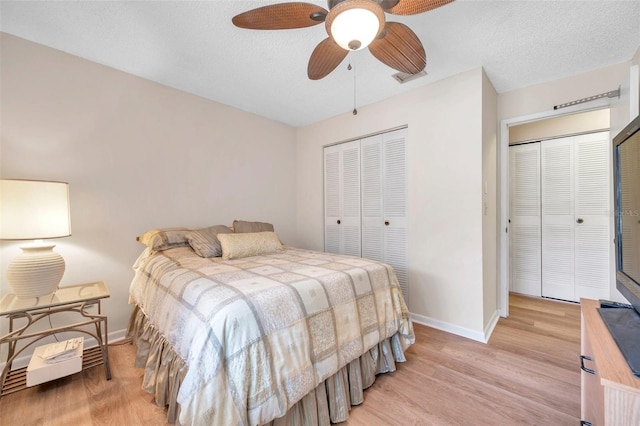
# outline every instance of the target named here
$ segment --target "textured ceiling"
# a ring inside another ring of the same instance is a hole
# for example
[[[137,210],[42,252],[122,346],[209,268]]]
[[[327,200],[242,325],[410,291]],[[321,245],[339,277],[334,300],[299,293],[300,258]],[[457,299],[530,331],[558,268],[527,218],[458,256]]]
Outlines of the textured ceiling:
[[[323,80],[311,81],[306,77],[307,62],[315,46],[327,36],[324,25],[295,30],[261,31],[238,29],[231,24],[231,18],[240,12],[279,1],[120,1],[0,1],[0,30],[42,44],[191,93],[294,126],[302,126],[353,110],[354,72],[346,70],[348,61],[355,65],[357,105],[366,105],[482,65],[499,93],[580,73],[629,60],[640,45],[640,1],[586,1],[460,0],[424,14],[404,17],[386,15],[387,20],[405,23],[412,28],[424,44],[427,55],[427,76],[402,85],[390,77],[395,71],[379,62],[366,50],[349,54],[342,65]],[[327,8],[326,1],[309,1]]]

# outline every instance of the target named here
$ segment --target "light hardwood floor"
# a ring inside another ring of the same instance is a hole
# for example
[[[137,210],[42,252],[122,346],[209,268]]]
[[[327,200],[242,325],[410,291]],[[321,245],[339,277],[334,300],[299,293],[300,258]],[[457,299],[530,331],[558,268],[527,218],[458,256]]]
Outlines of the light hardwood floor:
[[[580,331],[580,305],[525,297],[512,294],[510,298],[510,318],[500,319],[488,345],[415,324],[416,342],[407,352],[407,363],[399,364],[396,372],[379,376],[373,386],[365,392],[365,403],[352,409],[348,422],[342,423],[349,426],[394,425],[575,425],[579,423],[580,403],[580,376],[578,364]],[[113,380],[105,381],[103,368],[96,367],[78,374],[3,397],[0,401],[0,425],[163,425],[167,422],[164,409],[155,406],[150,395],[141,390],[142,370],[133,368],[135,348],[127,344],[110,346]]]

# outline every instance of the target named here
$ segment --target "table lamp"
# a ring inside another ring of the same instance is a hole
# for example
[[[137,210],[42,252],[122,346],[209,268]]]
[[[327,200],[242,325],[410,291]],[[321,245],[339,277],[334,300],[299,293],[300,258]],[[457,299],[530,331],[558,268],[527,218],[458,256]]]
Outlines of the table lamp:
[[[35,240],[21,246],[22,252],[8,264],[7,279],[14,294],[20,298],[36,297],[51,294],[56,290],[65,270],[65,263],[63,257],[52,250],[56,245],[42,240],[71,236],[69,205],[69,183],[32,180],[0,179],[0,240]]]

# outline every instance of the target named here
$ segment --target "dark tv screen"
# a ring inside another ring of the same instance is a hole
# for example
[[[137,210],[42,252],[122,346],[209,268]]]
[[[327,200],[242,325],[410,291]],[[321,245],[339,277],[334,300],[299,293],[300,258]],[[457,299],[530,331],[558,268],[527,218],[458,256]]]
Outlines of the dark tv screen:
[[[640,117],[636,117],[624,130],[614,138],[615,203],[616,217],[616,240],[617,288],[624,295],[639,313],[640,311]]]

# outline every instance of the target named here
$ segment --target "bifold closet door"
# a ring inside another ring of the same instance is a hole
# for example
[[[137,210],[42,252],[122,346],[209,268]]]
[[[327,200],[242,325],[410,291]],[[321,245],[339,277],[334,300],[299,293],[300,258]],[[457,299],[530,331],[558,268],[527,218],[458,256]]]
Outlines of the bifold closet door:
[[[540,185],[540,143],[521,145],[509,147],[510,198],[509,225],[510,239],[510,291],[535,296],[541,296],[541,220]]]
[[[360,188],[360,141],[355,141],[324,148],[325,225],[325,251],[340,254],[356,256],[361,257]]]
[[[609,296],[611,235],[610,230],[610,149],[609,132],[596,133],[545,141],[541,143],[542,177],[542,296],[578,302],[581,297],[592,298],[605,298]]]
[[[542,203],[542,295],[546,297],[568,300],[574,300],[575,243],[574,180],[574,137],[541,141]]]
[[[408,299],[407,199],[407,156],[406,129],[402,129],[366,138],[361,141],[362,209],[362,257],[389,263],[395,271],[406,302]]]
[[[575,137],[575,189],[576,193],[575,244],[576,257],[575,266],[575,288],[574,301],[578,301],[582,298],[598,299],[603,298],[609,298],[609,290],[611,278],[611,260],[610,256],[613,240],[611,230],[611,195],[610,191],[611,179],[611,164],[609,131],[583,135]]]
[[[377,135],[364,139],[361,143],[361,172],[362,178],[361,183],[362,205],[362,257],[384,262],[384,242],[383,185],[383,152],[382,135]]]

